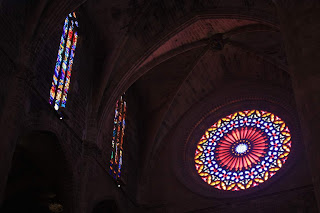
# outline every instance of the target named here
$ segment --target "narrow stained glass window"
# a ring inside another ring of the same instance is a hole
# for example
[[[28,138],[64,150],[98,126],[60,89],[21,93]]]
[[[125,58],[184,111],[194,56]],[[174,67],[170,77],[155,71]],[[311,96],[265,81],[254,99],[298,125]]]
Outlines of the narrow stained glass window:
[[[123,145],[125,129],[126,122],[125,124],[126,108],[126,101],[125,101],[123,96],[122,95],[118,101],[117,101],[115,109],[114,124],[113,130],[112,145],[111,157],[110,164],[110,172],[114,179],[116,179],[120,178],[123,156]]]
[[[50,91],[50,99],[49,101],[51,105],[53,105],[55,110],[59,110],[60,107],[65,107],[66,105],[67,97],[70,84],[71,73],[73,64],[78,37],[78,23],[75,12],[69,14],[66,18],[64,22],[63,30],[60,42],[57,59],[54,72],[52,84]]]

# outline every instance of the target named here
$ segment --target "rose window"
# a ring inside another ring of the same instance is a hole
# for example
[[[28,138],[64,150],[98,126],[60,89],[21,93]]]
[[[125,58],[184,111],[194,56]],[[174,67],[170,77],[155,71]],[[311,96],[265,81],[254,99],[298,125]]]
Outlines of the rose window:
[[[287,159],[291,149],[291,135],[289,130],[284,121],[277,116],[269,112],[256,110],[247,110],[245,111],[237,112],[227,116],[219,120],[213,125],[206,130],[197,145],[195,153],[195,167],[198,173],[204,182],[220,190],[239,191],[254,187],[266,181],[276,174],[281,168]]]

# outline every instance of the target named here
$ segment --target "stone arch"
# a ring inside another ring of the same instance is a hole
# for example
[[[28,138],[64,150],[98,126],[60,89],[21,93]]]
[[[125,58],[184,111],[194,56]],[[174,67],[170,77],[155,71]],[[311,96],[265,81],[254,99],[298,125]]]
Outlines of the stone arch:
[[[150,39],[150,44],[141,44],[145,49],[138,52],[131,51],[131,56],[124,55],[123,58],[129,57],[131,63],[125,63],[113,69],[120,73],[115,80],[111,83],[107,89],[102,89],[101,99],[96,109],[99,115],[100,119],[98,119],[98,136],[103,132],[102,129],[105,125],[104,123],[109,122],[111,118],[110,112],[113,112],[113,107],[119,95],[126,91],[131,85],[155,66],[175,56],[185,52],[191,49],[202,48],[209,45],[209,39],[208,34],[212,33],[211,31],[211,27],[208,28],[208,23],[211,23],[213,27],[218,22],[230,22],[229,25],[233,26],[232,22],[238,22],[233,28],[238,30],[251,25],[252,29],[248,29],[246,30],[269,31],[278,31],[278,24],[276,21],[257,15],[248,14],[239,16],[239,14],[221,13],[223,14],[210,12],[204,12],[196,15],[194,14],[186,17],[179,21],[175,21],[171,28],[164,30],[165,33],[158,36],[156,38]],[[206,32],[203,37],[201,36],[191,41],[190,38],[178,45],[172,45],[180,38],[186,39],[190,35],[193,30],[200,31],[196,28],[201,28],[202,31]],[[126,41],[126,45],[130,47],[134,45],[129,42],[135,42],[134,46],[140,41],[136,41],[135,38],[131,38]],[[225,34],[230,33],[231,29],[225,31]],[[259,27],[256,29],[253,27]],[[203,27],[199,26],[206,25]]]
[[[104,200],[102,201],[101,201],[95,205],[92,211],[92,213],[115,213],[119,212],[119,210],[116,202],[114,201],[116,200]]]
[[[67,165],[65,157],[61,147],[59,144],[59,139],[54,133],[46,131],[29,131],[22,133],[18,139],[12,162],[12,164],[7,183],[4,202],[2,208],[2,212],[72,212],[73,208],[73,200],[72,173]]]

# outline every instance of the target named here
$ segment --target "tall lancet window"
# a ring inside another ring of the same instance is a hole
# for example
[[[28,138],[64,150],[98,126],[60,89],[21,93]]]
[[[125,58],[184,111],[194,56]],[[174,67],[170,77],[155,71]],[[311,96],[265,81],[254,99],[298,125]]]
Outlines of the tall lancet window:
[[[110,172],[114,179],[116,179],[120,178],[121,173],[121,169],[123,157],[123,145],[125,129],[126,105],[126,101],[124,100],[124,96],[121,96],[119,100],[117,101],[115,109],[114,124],[113,131],[112,144],[112,148],[110,164]]]
[[[66,105],[67,97],[70,84],[70,81],[73,63],[78,37],[78,23],[75,12],[69,14],[66,18],[64,22],[63,31],[60,42],[57,59],[54,72],[52,84],[50,92],[50,99],[49,101],[51,105],[53,105],[55,110],[59,110],[60,107],[65,107]]]

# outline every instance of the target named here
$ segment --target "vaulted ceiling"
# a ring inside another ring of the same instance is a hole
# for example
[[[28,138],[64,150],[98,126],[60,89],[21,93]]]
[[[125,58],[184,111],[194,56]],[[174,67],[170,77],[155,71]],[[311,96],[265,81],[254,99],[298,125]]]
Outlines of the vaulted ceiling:
[[[251,82],[258,81],[271,84],[289,90],[291,86],[290,77],[287,71],[287,67],[280,33],[275,28],[250,21],[229,19],[200,20],[199,21],[179,32],[157,49],[141,65],[141,70],[147,70],[147,73],[137,80],[135,84],[139,91],[146,109],[145,133],[146,143],[149,148],[146,155],[145,162],[149,162],[157,151],[164,138],[179,119],[195,104],[210,94],[221,91],[224,87],[232,86],[232,82],[237,81]],[[201,33],[209,29],[217,29],[210,34],[209,32]]]
[[[185,115],[192,115],[194,121],[201,118],[193,108],[200,103],[204,103],[209,99],[228,99],[230,94],[244,92],[247,96],[256,88],[266,88],[274,94],[278,93],[294,108],[294,100],[291,89],[291,81],[286,58],[284,45],[278,23],[276,11],[271,0],[200,0],[196,1],[190,0],[121,0],[115,1],[95,0],[89,1],[75,0],[69,2],[66,7],[56,7],[60,1],[45,1],[35,9],[34,19],[39,20],[32,29],[27,27],[33,40],[30,45],[33,52],[31,58],[47,62],[47,55],[45,51],[40,54],[36,54],[47,47],[45,43],[55,43],[45,37],[55,33],[60,36],[61,26],[57,24],[57,18],[62,23],[66,15],[78,7],[81,26],[83,54],[80,59],[87,67],[80,67],[80,71],[93,80],[86,86],[90,92],[89,109],[92,113],[86,128],[94,131],[84,130],[86,140],[110,146],[102,136],[105,132],[112,134],[112,120],[116,100],[126,91],[133,90],[139,101],[139,120],[143,134],[138,142],[142,144],[139,156],[141,165],[137,166],[139,178],[137,198],[139,204],[146,204],[150,207],[165,205],[185,211],[221,204],[217,199],[208,198],[192,192],[179,180],[170,166],[172,154],[170,143],[181,121],[188,122]],[[292,179],[288,176],[263,193],[272,193],[276,190],[286,190],[304,185],[310,185],[311,181],[305,159],[302,156],[292,173]],[[5,50],[10,49],[9,42],[1,44]],[[191,203],[197,201],[197,208]],[[56,58],[56,49],[52,51]],[[254,93],[259,97],[259,90]],[[222,205],[229,205],[226,200]],[[176,192],[170,191],[172,186]],[[37,45],[43,45],[42,50]],[[79,72],[75,69],[75,75]]]
[[[283,43],[278,25],[274,7],[271,1],[200,1],[196,3],[187,0],[175,1],[119,1],[108,4],[98,1],[88,2],[85,11],[90,19],[89,29],[93,29],[94,38],[99,38],[96,47],[99,51],[101,71],[95,79],[96,89],[94,99],[99,131],[104,131],[102,127],[111,121],[114,104],[118,97],[128,89],[135,90],[135,94],[139,97],[141,110],[140,117],[144,134],[141,139],[141,169],[140,173],[141,190],[148,185],[152,190],[152,179],[162,181],[157,170],[169,172],[164,167],[170,157],[169,151],[165,151],[168,146],[168,137],[173,134],[177,124],[196,104],[215,94],[229,94],[238,87],[243,89],[248,84],[253,84],[291,93],[291,82]],[[159,195],[149,199],[156,203],[163,198]],[[168,177],[171,181],[174,175],[168,173]],[[244,91],[249,94],[252,87]],[[171,196],[164,195],[169,201]],[[287,99],[292,102],[292,96]]]

